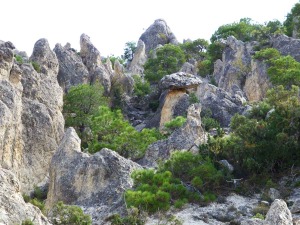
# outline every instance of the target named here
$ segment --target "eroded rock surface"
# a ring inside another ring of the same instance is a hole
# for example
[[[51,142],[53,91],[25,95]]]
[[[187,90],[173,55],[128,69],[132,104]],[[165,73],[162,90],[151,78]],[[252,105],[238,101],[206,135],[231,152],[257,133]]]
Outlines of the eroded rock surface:
[[[156,166],[158,161],[163,159],[164,160],[169,158],[171,153],[176,150],[188,151],[192,151],[196,148],[198,148],[199,144],[206,142],[206,134],[203,129],[201,125],[201,118],[200,116],[201,108],[200,104],[193,104],[188,108],[187,115],[187,120],[183,127],[176,129],[167,139],[158,141],[150,145],[147,150],[145,156],[141,162],[142,165],[149,166]]]
[[[143,41],[141,40],[139,40],[137,44],[137,47],[135,53],[134,51],[134,56],[132,62],[130,63],[129,70],[133,75],[137,74],[139,75],[143,74],[144,70],[143,66],[147,60],[147,56],[145,50],[145,45]]]
[[[61,112],[63,103],[63,92],[57,82],[58,66],[58,61],[55,54],[50,48],[47,39],[40,39],[36,43],[30,60],[37,64],[38,73],[31,64],[18,64],[13,59],[13,55],[12,48],[5,44],[0,46],[0,111],[1,115],[0,138],[1,142],[0,147],[0,164],[3,168],[12,170],[20,180],[23,192],[28,192],[33,190],[34,185],[39,185],[46,182],[47,178],[50,161],[54,152],[57,148],[63,134],[64,124],[64,120]]]
[[[42,213],[39,208],[36,207],[29,203],[25,203],[21,193],[21,186],[17,178],[11,171],[4,169],[0,167],[0,224],[6,225],[15,224],[20,224],[26,220],[31,220],[36,225],[50,225],[50,224],[46,217]]]
[[[178,44],[178,42],[175,36],[167,24],[165,20],[161,19],[158,19],[154,21],[154,22],[141,36],[139,39],[143,41],[145,43],[145,47],[146,53],[148,56],[150,51],[155,49],[158,45],[164,45],[169,43],[174,44]]]
[[[94,222],[100,222],[112,213],[121,212],[124,208],[123,195],[124,191],[132,187],[133,183],[130,175],[133,170],[142,168],[139,165],[122,157],[112,150],[107,149],[103,149],[93,155],[81,152],[80,147],[80,140],[73,128],[68,128],[60,145],[58,150],[53,157],[51,164],[50,177],[50,183],[46,207],[50,208],[58,201],[62,201],[67,204],[75,204],[80,206],[88,213],[92,215]]]
[[[58,80],[59,84],[63,89],[66,93],[72,86],[75,86],[81,84],[89,83],[90,82],[90,78],[89,73],[87,69],[83,63],[81,58],[75,50],[68,44],[64,46],[64,47],[59,44],[56,44],[54,51],[55,52],[59,62],[59,67]]]

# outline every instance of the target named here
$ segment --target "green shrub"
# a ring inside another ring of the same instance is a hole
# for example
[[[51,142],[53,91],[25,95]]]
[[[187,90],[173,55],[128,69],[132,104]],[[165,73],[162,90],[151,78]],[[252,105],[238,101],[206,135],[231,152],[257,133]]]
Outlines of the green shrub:
[[[140,132],[136,131],[136,129],[126,120],[124,118],[120,110],[113,111],[106,106],[101,106],[96,114],[92,117],[91,122],[91,127],[93,138],[89,143],[89,152],[94,153],[104,148],[108,148],[114,150],[124,157],[133,159],[135,160],[141,158],[144,154],[148,146],[152,143],[164,137],[155,129],[144,129]]]
[[[36,72],[40,73],[41,71],[41,70],[40,66],[37,62],[33,61],[31,63]]]
[[[34,198],[29,201],[29,202],[35,206],[37,207],[43,212],[45,208],[45,204],[44,201],[40,200],[36,198]]]
[[[255,52],[255,55],[253,57],[254,59],[261,60],[268,60],[276,58],[279,58],[281,54],[280,53],[277,49],[271,48],[268,48]]]
[[[27,219],[21,222],[23,223],[20,225],[33,225],[35,224],[31,221],[33,220]]]
[[[183,207],[187,202],[188,204],[188,199],[179,199],[174,202],[174,207],[179,209]]]
[[[203,117],[201,120],[203,128],[207,131],[210,131],[211,129],[220,127],[220,126],[219,122],[212,118],[208,117]]]
[[[164,126],[165,127],[167,132],[170,133],[174,131],[176,129],[182,127],[185,122],[186,122],[186,118],[185,118],[182,116],[177,116],[177,117],[168,122],[165,123]]]
[[[51,212],[52,214],[51,222],[55,225],[70,225],[68,224],[77,225],[90,225],[92,224],[92,220],[90,216],[86,214],[84,214],[81,208],[77,206],[73,205],[67,205],[63,204],[63,202],[59,201],[53,208]]]
[[[22,56],[18,55],[16,55],[14,56],[17,62],[21,64],[23,64],[23,60]]]
[[[185,61],[185,57],[184,53],[180,47],[176,45],[171,44],[167,44],[162,47],[158,48],[156,51],[156,56],[158,57],[153,58],[149,58],[145,64],[144,67],[145,78],[151,83],[155,83],[159,82],[161,78],[162,78],[166,75],[174,73],[178,71],[181,67]]]
[[[207,60],[199,61],[197,64],[198,73],[201,77],[205,77],[210,74],[212,74],[213,70],[213,64],[211,60],[205,59]]]
[[[190,93],[189,96],[189,103],[192,104],[199,103],[199,100],[195,93]]]
[[[257,213],[252,217],[255,218],[263,220],[265,219],[265,216],[259,213]]]
[[[135,75],[133,76],[134,82],[134,92],[138,97],[142,97],[150,93],[151,89],[150,91],[150,83],[147,81],[143,81],[143,80],[139,75]]]
[[[216,195],[210,192],[205,192],[203,195],[204,201],[205,203],[209,203],[215,201],[216,201],[217,198]]]

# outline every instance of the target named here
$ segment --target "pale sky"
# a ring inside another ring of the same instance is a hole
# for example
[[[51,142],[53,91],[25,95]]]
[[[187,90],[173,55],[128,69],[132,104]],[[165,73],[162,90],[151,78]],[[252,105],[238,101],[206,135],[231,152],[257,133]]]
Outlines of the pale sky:
[[[137,42],[140,36],[156,19],[161,18],[165,20],[177,38],[180,42],[188,38],[194,40],[198,38],[209,40],[212,34],[222,25],[239,21],[242,18],[248,17],[257,22],[262,23],[276,19],[283,22],[287,14],[298,0],[201,0],[147,0],[115,0],[111,1],[93,0],[86,0],[84,1],[73,0],[0,0],[1,11],[0,16],[1,25],[0,30],[0,40],[6,41],[10,41],[20,50],[25,51],[30,55],[32,51],[34,44],[40,38],[47,38],[51,46],[52,50],[57,42],[65,45],[68,41],[74,49],[80,50],[79,43],[80,35],[85,32],[103,56],[114,54],[118,56],[122,54],[126,42],[131,41]]]

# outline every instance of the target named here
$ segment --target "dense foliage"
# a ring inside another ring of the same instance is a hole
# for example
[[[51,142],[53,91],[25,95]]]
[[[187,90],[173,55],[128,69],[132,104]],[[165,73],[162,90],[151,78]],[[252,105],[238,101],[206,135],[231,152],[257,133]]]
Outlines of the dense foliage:
[[[156,50],[156,57],[150,58],[147,61],[144,66],[144,68],[145,78],[150,82],[156,83],[157,82],[164,76],[179,71],[181,67],[185,61],[185,56],[183,50],[178,46],[171,44],[166,44]]]
[[[299,88],[293,85],[290,90],[286,90],[282,85],[268,91],[266,100],[256,105],[248,116],[236,115],[232,118],[231,125],[232,132],[229,136],[213,138],[210,138],[208,148],[213,155],[228,159],[247,173],[257,173],[281,171],[295,165],[299,165],[299,158],[300,136],[299,132],[300,122],[300,111]]]
[[[162,136],[157,130],[153,129],[144,129],[140,132],[136,131],[134,127],[131,126],[129,122],[125,120],[120,110],[112,111],[109,107],[105,106],[101,106],[98,110],[96,114],[91,118],[91,128],[93,136],[92,140],[89,144],[89,152],[96,152],[104,148],[108,148],[117,151],[121,155],[127,158],[136,159],[141,158],[144,154],[149,144],[150,144],[162,138]]]
[[[179,208],[187,202],[199,202],[215,200],[215,195],[209,192],[218,188],[224,178],[222,171],[217,169],[209,158],[204,158],[200,155],[195,155],[189,152],[179,152],[179,151],[172,154],[169,160],[159,166],[158,172],[150,169],[148,169],[135,171],[132,175],[134,182],[134,190],[128,190],[125,195],[126,202],[129,206],[133,206],[151,213],[161,210],[163,211],[169,209],[171,205]],[[204,193],[204,195],[200,195],[200,191]]]
[[[289,88],[293,85],[299,86],[300,84],[300,63],[296,61],[293,57],[289,55],[287,56],[281,56],[278,50],[271,48],[267,48],[265,49],[257,52],[254,56],[255,59],[265,60],[265,61],[268,65],[269,66],[267,71],[271,81],[273,85],[283,85],[287,88]]]
[[[97,112],[100,105],[107,105],[107,99],[103,96],[104,88],[99,84],[97,83],[93,85],[84,84],[72,87],[69,91],[64,97],[64,105],[63,110],[65,121],[66,128],[71,126],[76,129],[77,133],[82,140],[84,144],[88,139],[86,131],[85,133],[86,128],[90,127],[91,123],[91,116]]]
[[[296,3],[293,8],[292,7],[290,14],[289,12],[285,21],[284,20],[284,25],[286,29],[286,30],[285,34],[291,37],[293,36],[293,30],[296,28],[298,28],[298,32],[300,28],[299,26],[300,24],[299,18],[298,20],[297,17],[300,16],[300,3]]]
[[[144,80],[141,76],[137,75],[135,75],[133,76],[134,82],[134,95],[135,93],[138,97],[142,97],[150,93],[151,91],[150,87],[150,83],[146,80]]]

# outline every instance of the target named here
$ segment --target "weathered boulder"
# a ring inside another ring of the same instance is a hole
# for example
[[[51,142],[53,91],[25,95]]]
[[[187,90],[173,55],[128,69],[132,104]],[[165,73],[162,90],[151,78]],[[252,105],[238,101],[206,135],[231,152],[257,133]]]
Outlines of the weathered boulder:
[[[279,199],[276,199],[272,204],[266,216],[265,222],[264,225],[275,225],[273,224],[280,225],[291,225],[293,224],[292,217],[291,213],[286,204],[283,200]]]
[[[59,65],[59,70],[57,79],[58,79],[59,84],[63,89],[66,93],[72,86],[75,86],[81,84],[89,83],[90,79],[88,70],[87,69],[83,63],[81,58],[73,48],[68,44],[64,46],[64,47],[59,44],[56,44],[54,50],[58,59]]]
[[[228,127],[230,123],[231,117],[236,113],[242,114],[246,112],[248,108],[242,104],[247,101],[245,99],[243,96],[243,93],[236,91],[236,94],[231,94],[227,92],[222,89],[210,84],[203,82],[197,87],[196,95],[200,101],[202,107],[202,111],[206,112],[209,111],[211,112],[211,117],[219,121],[220,125],[224,127]]]
[[[177,89],[184,89],[195,88],[200,84],[202,83],[202,80],[198,77],[194,75],[182,72],[178,72],[168,75],[164,76],[159,83],[159,88],[162,90],[170,89],[168,90]]]
[[[13,59],[12,49],[3,45],[0,48],[0,111],[1,115],[0,138],[1,142],[0,147],[0,165],[4,168],[12,170],[20,180],[23,192],[28,192],[33,190],[34,185],[38,185],[46,181],[51,158],[63,134],[64,124],[64,120],[61,112],[63,103],[63,91],[59,86],[57,81],[58,63],[55,53],[52,52],[46,39],[42,39],[36,42],[31,59],[40,67],[40,73],[36,72],[31,64],[18,64]]]
[[[283,55],[290,55],[295,58],[299,63],[300,61],[300,39],[296,39],[285,35],[276,35],[272,37],[270,41],[271,42],[271,46],[276,49]]]
[[[144,68],[143,66],[147,60],[147,56],[145,50],[145,45],[143,41],[141,40],[139,40],[137,44],[137,47],[135,53],[134,51],[134,56],[132,61],[131,62],[129,67],[129,71],[132,73],[130,74],[137,75],[135,74],[139,75],[143,74],[144,70]]]
[[[101,61],[101,57],[100,53],[90,40],[90,37],[85,34],[82,34],[80,38],[80,45],[81,49],[80,51],[80,55],[84,64],[89,72],[91,81],[92,83],[98,81],[103,85],[106,92],[106,93],[110,93],[111,83],[111,76],[112,76],[106,68],[102,63]]]
[[[201,125],[201,118],[200,116],[201,108],[200,104],[193,104],[188,108],[187,115],[187,120],[183,127],[177,129],[166,139],[158,141],[150,145],[147,150],[145,156],[141,161],[141,164],[147,166],[156,166],[158,161],[162,159],[164,160],[169,158],[171,153],[176,150],[188,151],[192,151],[196,148],[202,143],[206,142],[206,134],[203,129]]]
[[[111,77],[112,83],[112,88],[114,88],[114,85],[117,86],[121,87],[121,89],[124,93],[128,94],[132,94],[134,86],[134,81],[132,77],[124,72],[125,70],[118,60],[116,60],[114,64],[114,69],[112,79]]]
[[[147,55],[149,56],[150,51],[155,49],[158,45],[164,45],[169,43],[174,44],[178,44],[178,42],[175,36],[167,24],[163,19],[158,19],[154,21],[154,22],[141,36],[139,39],[143,41],[145,45],[145,50]]]
[[[133,184],[130,174],[133,170],[142,168],[139,165],[122,157],[115,152],[108,149],[103,149],[93,155],[81,152],[80,147],[80,140],[73,128],[68,128],[61,143],[57,151],[52,158],[50,169],[50,183],[46,206],[49,210],[57,201],[62,201],[67,204],[75,204],[81,206],[87,213],[91,214],[95,223],[99,223],[111,213],[121,212],[124,208],[123,201],[123,194],[125,190],[131,188]]]
[[[17,178],[11,171],[4,169],[0,167],[0,224],[20,224],[26,220],[31,220],[36,225],[50,225],[50,224],[46,217],[42,213],[39,208],[36,207],[29,203],[25,203],[21,193],[21,186]]]

